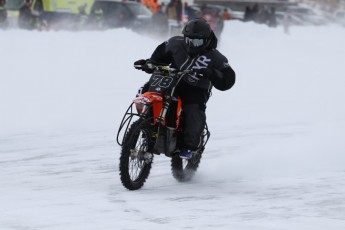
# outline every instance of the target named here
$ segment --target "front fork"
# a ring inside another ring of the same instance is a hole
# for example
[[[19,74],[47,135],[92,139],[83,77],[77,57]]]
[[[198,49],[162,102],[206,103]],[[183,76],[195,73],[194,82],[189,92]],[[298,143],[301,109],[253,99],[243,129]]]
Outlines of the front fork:
[[[157,123],[158,121],[159,125],[164,125],[164,122],[168,109],[171,102],[171,97],[166,97],[166,99],[163,104],[162,107],[162,109],[160,114],[158,118],[157,119]]]

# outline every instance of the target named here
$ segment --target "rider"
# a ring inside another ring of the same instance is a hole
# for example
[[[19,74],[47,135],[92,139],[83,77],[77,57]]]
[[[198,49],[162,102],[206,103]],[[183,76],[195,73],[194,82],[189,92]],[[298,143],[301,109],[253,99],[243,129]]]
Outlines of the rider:
[[[183,104],[183,113],[185,124],[183,134],[183,143],[180,147],[180,157],[184,159],[190,159],[201,143],[201,135],[206,124],[206,103],[210,97],[211,89],[213,86],[217,89],[223,91],[230,89],[235,84],[235,73],[229,64],[227,58],[216,49],[217,45],[217,39],[206,19],[198,18],[188,21],[182,31],[183,36],[175,36],[164,42],[157,47],[149,59],[142,59],[135,62],[134,65],[141,65],[141,69],[148,73],[153,73],[152,64],[169,65],[173,68],[180,70],[192,70],[198,75],[185,75],[183,79],[176,89],[177,95],[181,97]],[[143,89],[147,89],[148,85],[147,82]]]

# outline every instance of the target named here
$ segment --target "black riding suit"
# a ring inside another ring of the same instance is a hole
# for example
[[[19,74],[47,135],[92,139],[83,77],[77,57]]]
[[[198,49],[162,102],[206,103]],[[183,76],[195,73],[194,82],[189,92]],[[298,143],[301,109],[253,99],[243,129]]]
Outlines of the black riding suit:
[[[212,69],[213,73],[209,79],[194,77],[190,75],[185,75],[176,90],[177,95],[181,97],[183,105],[182,106],[184,119],[183,146],[180,146],[181,149],[188,149],[194,151],[199,147],[201,134],[204,129],[206,122],[206,116],[205,112],[206,108],[206,102],[208,101],[212,87],[213,85],[216,89],[224,91],[229,89],[235,84],[235,73],[228,63],[228,60],[216,49],[217,45],[217,40],[214,36],[213,40],[208,47],[198,54],[191,56],[189,55],[185,46],[184,37],[180,36],[176,36],[171,38],[157,47],[151,56],[150,61],[155,64],[162,64],[171,65],[171,67],[180,70],[197,70],[203,68],[207,68]]]

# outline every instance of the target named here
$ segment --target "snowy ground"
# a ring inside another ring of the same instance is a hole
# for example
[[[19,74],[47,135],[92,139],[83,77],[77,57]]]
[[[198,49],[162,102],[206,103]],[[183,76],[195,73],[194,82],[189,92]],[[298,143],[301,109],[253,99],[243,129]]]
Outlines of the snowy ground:
[[[122,187],[118,173],[119,146],[115,142],[117,128],[124,112],[140,85],[147,79],[148,75],[131,68],[135,60],[148,57],[160,41],[139,35],[123,29],[104,32],[29,32],[16,30],[0,31],[0,61],[1,65],[0,86],[0,230],[109,229],[203,229],[270,230],[345,230],[345,93],[344,89],[345,29],[337,26],[292,28],[288,36],[281,28],[273,29],[249,23],[227,22],[219,48],[228,58],[237,75],[237,84],[228,92],[214,91],[208,105],[208,122],[212,135],[195,180],[185,184],[176,182],[171,175],[169,158],[156,156],[149,180],[141,190],[132,192]]]

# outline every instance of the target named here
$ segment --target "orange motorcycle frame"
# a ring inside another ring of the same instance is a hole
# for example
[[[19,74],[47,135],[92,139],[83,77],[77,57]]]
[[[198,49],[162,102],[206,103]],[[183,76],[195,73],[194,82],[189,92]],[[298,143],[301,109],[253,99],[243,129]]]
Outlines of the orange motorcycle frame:
[[[162,93],[156,92],[145,92],[133,100],[134,103],[139,114],[146,116],[151,108],[152,113],[153,123],[155,124],[159,123],[164,126],[166,126],[167,125],[166,118],[168,107],[167,109],[164,105],[164,99]],[[171,99],[177,101],[177,105],[175,111],[171,111],[175,113],[176,119],[176,123],[175,127],[171,127],[176,129],[179,127],[180,123],[180,119],[182,108],[182,101],[179,96],[176,100],[176,98]]]

